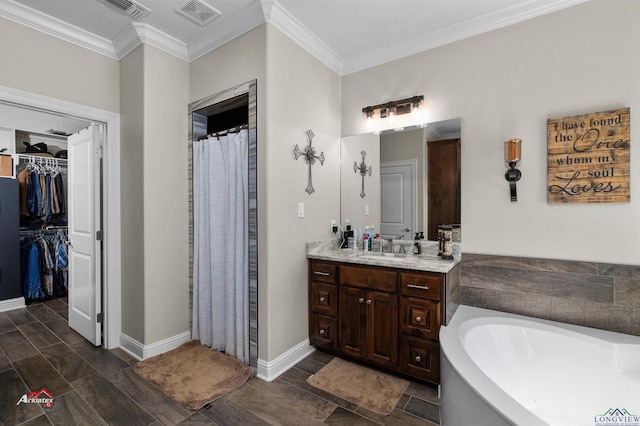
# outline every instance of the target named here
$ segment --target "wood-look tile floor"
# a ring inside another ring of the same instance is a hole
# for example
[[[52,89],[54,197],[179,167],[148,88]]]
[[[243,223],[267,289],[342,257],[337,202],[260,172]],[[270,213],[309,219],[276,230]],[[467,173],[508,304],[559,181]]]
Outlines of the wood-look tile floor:
[[[68,327],[66,299],[57,299],[14,310],[0,313],[0,425],[175,425],[307,425],[318,424],[341,425],[422,425],[433,426],[439,424],[439,402],[436,388],[412,382],[391,415],[381,416],[333,395],[314,388],[306,383],[306,379],[331,360],[333,355],[316,351],[275,380],[269,383],[253,377],[243,386],[211,403],[209,407],[195,412],[182,408],[132,371],[135,359],[120,349],[110,350],[93,346]],[[22,395],[43,389],[54,395],[54,404],[50,409],[37,404],[17,404]]]

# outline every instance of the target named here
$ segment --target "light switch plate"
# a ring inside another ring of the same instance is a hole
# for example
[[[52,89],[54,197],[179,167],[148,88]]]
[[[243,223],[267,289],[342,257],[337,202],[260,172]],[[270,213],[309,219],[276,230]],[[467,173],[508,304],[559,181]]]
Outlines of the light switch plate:
[[[297,212],[298,214],[298,218],[304,218],[304,203],[298,203],[298,208]]]

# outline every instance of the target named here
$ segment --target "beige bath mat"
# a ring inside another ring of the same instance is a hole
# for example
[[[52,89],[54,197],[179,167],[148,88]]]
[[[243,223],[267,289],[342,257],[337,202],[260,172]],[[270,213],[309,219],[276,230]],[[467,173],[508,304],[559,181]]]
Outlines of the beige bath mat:
[[[210,349],[201,345],[199,341],[195,340],[184,344],[173,350],[144,361],[138,362],[133,368],[136,373],[152,383],[167,395],[187,409],[197,410],[206,404],[237,388],[246,382],[252,374],[252,369],[238,360],[222,353]]]
[[[402,395],[409,385],[408,381],[334,357],[331,362],[307,379],[307,383],[315,387],[335,395],[369,410],[382,415],[388,415],[393,411]]]

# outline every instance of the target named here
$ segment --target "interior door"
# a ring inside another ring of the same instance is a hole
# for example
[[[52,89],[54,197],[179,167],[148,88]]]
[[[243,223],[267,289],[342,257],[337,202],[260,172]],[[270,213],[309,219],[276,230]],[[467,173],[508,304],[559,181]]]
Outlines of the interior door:
[[[101,126],[93,124],[68,138],[68,186],[69,264],[68,319],[69,326],[95,345],[100,346],[102,341],[101,324],[97,315],[101,313],[101,245],[96,233],[100,226],[100,157],[102,133]]]
[[[415,202],[416,198],[415,187],[415,168],[412,161],[404,162],[391,162],[381,163],[380,167],[381,181],[381,220],[380,229],[381,237],[385,239],[396,239],[401,238],[408,239],[412,239],[415,226]]]
[[[428,178],[427,182],[428,202],[428,228],[427,232],[428,240],[438,240],[438,224],[459,224],[461,219],[460,206],[460,139],[453,140],[427,142],[428,154]]]

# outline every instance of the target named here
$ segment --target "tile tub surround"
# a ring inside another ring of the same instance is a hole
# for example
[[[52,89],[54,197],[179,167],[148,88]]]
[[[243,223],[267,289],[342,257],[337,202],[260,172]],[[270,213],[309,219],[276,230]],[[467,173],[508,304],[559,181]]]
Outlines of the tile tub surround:
[[[640,336],[640,266],[621,265],[591,262],[485,255],[462,253],[460,295],[462,304],[524,315]]]

